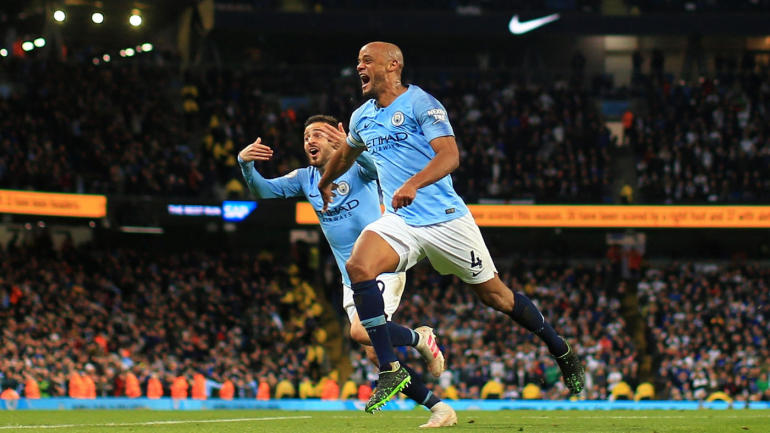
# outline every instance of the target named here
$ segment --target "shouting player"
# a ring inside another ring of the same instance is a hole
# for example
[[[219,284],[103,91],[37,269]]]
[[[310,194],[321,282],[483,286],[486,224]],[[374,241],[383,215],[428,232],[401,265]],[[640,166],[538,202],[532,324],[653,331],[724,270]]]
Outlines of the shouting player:
[[[371,98],[352,114],[346,144],[342,143],[329,162],[318,187],[326,206],[334,203],[342,192],[334,188],[333,180],[346,171],[365,150],[375,159],[387,212],[363,230],[346,265],[352,285],[357,312],[369,335],[379,361],[380,370],[378,386],[366,406],[366,412],[373,412],[382,406],[409,382],[410,374],[396,359],[390,340],[392,336],[384,320],[383,303],[375,278],[381,273],[406,271],[425,256],[441,274],[454,274],[471,286],[484,303],[508,315],[516,322],[541,338],[560,366],[565,384],[572,393],[579,393],[584,385],[584,370],[578,357],[565,340],[556,333],[537,308],[524,294],[511,291],[500,279],[478,227],[465,204],[454,190],[450,174],[459,166],[459,152],[445,107],[418,86],[402,84],[403,54],[395,44],[373,41],[363,46],[359,52],[357,68],[364,96]],[[324,126],[323,130],[329,132],[335,128]]]
[[[275,179],[266,179],[256,170],[254,161],[265,161],[272,158],[273,152],[271,148],[263,144],[260,138],[240,151],[238,158],[243,175],[252,193],[261,199],[282,198],[305,196],[316,211],[324,234],[331,247],[343,279],[343,304],[351,324],[351,338],[365,346],[368,355],[375,363],[378,359],[370,345],[370,339],[365,327],[373,325],[384,326],[389,330],[390,342],[398,346],[411,346],[416,348],[425,360],[431,374],[438,377],[444,370],[444,357],[438,348],[433,330],[425,325],[414,330],[390,321],[399,304],[405,282],[404,272],[377,275],[375,283],[384,314],[361,324],[354,303],[354,295],[345,265],[350,256],[354,243],[365,226],[379,218],[381,214],[377,182],[377,171],[370,157],[365,155],[343,172],[333,177],[340,199],[321,213],[324,203],[318,192],[318,182],[325,171],[328,161],[340,143],[344,143],[346,137],[343,126],[333,116],[315,115],[306,120],[304,134],[304,149],[310,165]],[[412,378],[411,384],[403,390],[404,394],[432,411],[430,421],[420,427],[438,427],[457,422],[456,414],[450,406],[442,402],[410,371]]]

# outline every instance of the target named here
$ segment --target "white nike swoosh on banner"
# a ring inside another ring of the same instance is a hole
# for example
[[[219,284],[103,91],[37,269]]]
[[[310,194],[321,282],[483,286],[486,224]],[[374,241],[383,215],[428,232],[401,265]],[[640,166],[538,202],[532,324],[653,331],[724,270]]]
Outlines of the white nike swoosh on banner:
[[[524,34],[559,19],[560,15],[557,13],[523,22],[520,22],[518,14],[513,16],[509,23],[509,29],[512,34],[519,35]]]

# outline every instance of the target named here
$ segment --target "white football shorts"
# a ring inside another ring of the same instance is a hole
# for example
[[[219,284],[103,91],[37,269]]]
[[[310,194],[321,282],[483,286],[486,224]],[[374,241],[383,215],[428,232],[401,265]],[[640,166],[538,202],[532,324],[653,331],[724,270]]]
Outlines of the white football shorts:
[[[424,226],[411,226],[405,223],[403,219],[393,213],[387,213],[364,228],[379,235],[388,242],[400,257],[400,261],[396,271],[402,272],[412,267],[426,256],[434,269],[443,275],[452,274],[469,284],[478,284],[491,280],[497,271],[478,227],[470,213],[456,219],[436,224]]]
[[[404,272],[386,273],[382,274],[377,277],[378,285],[382,294],[384,305],[384,310],[387,320],[391,320],[400,303],[400,300],[403,293],[406,280],[406,276]],[[351,323],[353,322],[353,318],[357,311],[354,303],[353,292],[350,286],[343,284],[343,306]]]

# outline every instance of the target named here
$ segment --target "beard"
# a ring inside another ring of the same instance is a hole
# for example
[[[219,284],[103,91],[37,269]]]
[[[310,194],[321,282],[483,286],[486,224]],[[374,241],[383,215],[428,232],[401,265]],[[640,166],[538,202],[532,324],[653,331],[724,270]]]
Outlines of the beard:
[[[370,77],[369,85],[367,90],[362,90],[362,96],[369,98],[376,98],[378,93],[377,91],[378,87],[379,87],[377,83],[384,82],[384,75],[381,76],[376,74]]]

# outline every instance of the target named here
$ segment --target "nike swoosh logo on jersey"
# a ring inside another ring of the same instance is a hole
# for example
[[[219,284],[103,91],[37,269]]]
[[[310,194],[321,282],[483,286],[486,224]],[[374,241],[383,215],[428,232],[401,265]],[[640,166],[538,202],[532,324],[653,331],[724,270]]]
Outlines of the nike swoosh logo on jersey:
[[[319,194],[314,194],[316,195],[309,194],[308,197],[311,198],[319,197],[321,195]]]
[[[472,277],[475,277],[481,273],[483,271],[480,271],[476,272],[472,272]]]
[[[518,14],[514,15],[509,22],[509,31],[515,35],[522,35],[559,19],[560,15],[556,13],[550,15],[523,22],[520,22]]]

